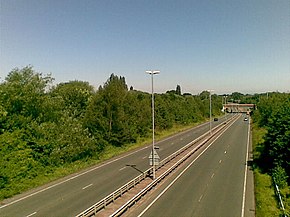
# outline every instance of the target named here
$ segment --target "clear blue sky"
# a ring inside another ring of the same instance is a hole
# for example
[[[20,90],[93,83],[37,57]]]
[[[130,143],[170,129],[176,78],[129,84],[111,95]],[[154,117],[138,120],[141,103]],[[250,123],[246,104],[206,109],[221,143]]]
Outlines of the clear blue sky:
[[[124,76],[128,84],[136,89],[150,92],[150,77],[144,73],[146,69],[159,69],[162,73],[154,78],[156,92],[164,92],[171,89],[175,89],[177,84],[181,85],[182,92],[199,93],[203,90],[212,89],[218,94],[235,92],[250,93],[272,91],[279,91],[286,92],[290,91],[290,0],[126,0],[0,0],[1,37],[0,42],[0,73],[1,81],[15,67],[21,68],[30,64],[36,71],[44,73],[52,73],[56,83],[74,80],[88,81],[96,87],[103,84],[109,77],[111,73]]]

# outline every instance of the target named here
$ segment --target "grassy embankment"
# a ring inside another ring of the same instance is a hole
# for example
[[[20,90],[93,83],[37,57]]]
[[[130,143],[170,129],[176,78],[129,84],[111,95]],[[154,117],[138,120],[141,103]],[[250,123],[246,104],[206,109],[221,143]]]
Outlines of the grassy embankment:
[[[265,217],[282,216],[283,212],[279,208],[278,200],[275,195],[275,192],[271,176],[267,174],[262,172],[257,166],[254,166],[255,187],[256,209],[256,217]],[[260,128],[254,123],[252,129],[253,141],[253,147],[254,161],[259,158],[262,147],[264,141],[263,137],[266,133],[266,129]],[[287,202],[283,205],[286,205],[286,210],[289,210],[290,204],[290,193],[289,186],[280,189],[283,196],[283,202]]]

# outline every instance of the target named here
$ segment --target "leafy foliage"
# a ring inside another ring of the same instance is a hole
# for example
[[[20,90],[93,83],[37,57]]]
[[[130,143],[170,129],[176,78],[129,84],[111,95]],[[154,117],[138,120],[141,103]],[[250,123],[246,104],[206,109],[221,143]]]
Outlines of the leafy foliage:
[[[261,150],[260,156],[258,160],[259,162],[259,166],[266,171],[275,174],[283,174],[280,178],[290,177],[290,113],[290,95],[285,93],[273,93],[269,96],[261,98],[258,104],[258,110],[254,114],[254,119],[261,127],[265,127],[267,130]],[[285,170],[286,174],[282,172]]]

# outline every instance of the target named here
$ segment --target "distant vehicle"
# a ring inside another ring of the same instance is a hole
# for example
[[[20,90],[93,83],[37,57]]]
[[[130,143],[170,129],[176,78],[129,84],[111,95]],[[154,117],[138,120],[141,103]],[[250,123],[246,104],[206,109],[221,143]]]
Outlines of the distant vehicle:
[[[218,121],[218,118],[214,118],[214,121]]]
[[[244,121],[248,121],[248,118],[246,117],[245,116]]]

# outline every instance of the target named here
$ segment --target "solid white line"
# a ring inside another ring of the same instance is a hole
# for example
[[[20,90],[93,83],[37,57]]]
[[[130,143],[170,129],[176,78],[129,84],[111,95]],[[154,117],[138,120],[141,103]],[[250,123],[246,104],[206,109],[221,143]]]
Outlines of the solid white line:
[[[248,132],[247,148],[246,151],[246,161],[245,165],[244,178],[243,195],[242,206],[241,217],[244,217],[245,203],[246,188],[247,176],[247,166],[248,158],[248,154],[250,139],[250,119],[249,117]]]
[[[94,184],[90,184],[82,188],[83,190],[93,185]]]
[[[137,216],[140,217],[155,203],[169,188],[184,174],[201,155],[217,140],[230,126],[232,126],[233,123],[236,123],[234,122],[224,130],[222,134],[221,134],[217,137],[202,151],[188,166],[173,180],[159,195]]]
[[[36,214],[38,212],[35,212],[31,214],[26,216],[26,217],[30,217]]]

